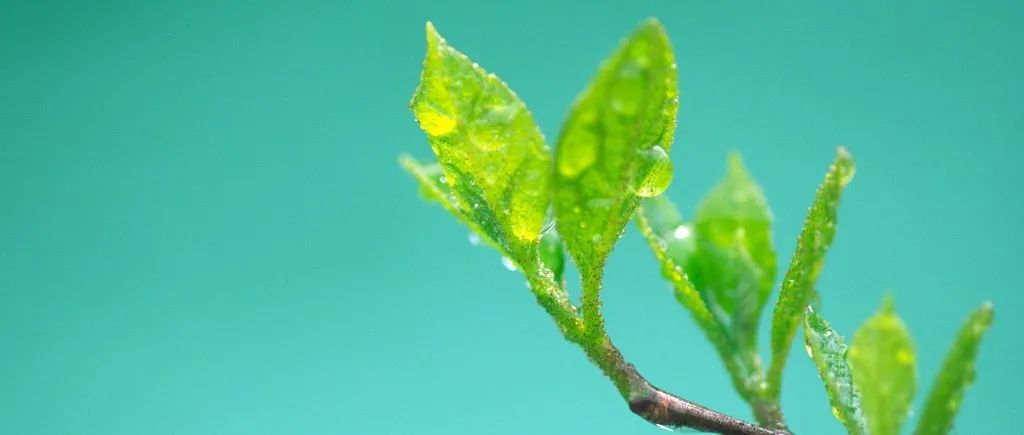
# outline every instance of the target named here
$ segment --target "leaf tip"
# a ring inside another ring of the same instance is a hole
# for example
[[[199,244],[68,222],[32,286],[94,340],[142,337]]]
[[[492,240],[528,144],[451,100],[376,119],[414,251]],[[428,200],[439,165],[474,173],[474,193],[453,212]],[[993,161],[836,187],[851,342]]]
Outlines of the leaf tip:
[[[662,23],[657,18],[652,16],[645,19],[641,22],[640,27],[643,28],[657,29],[658,30],[664,31],[664,27]]]
[[[852,155],[845,146],[841,145],[837,147],[834,165],[834,169],[839,179],[839,184],[842,186],[846,186],[854,177],[856,170],[855,162]]]
[[[890,294],[886,294],[883,298],[881,307],[879,311],[885,314],[890,314],[894,313],[895,309],[894,297]]]
[[[407,153],[401,153],[398,157],[398,162],[400,166],[408,172],[413,172],[415,168],[420,163],[413,157]]]
[[[657,40],[660,45],[669,46],[669,39],[664,25],[655,17],[650,17],[641,22],[641,23],[634,32],[630,39],[638,38],[638,37]],[[671,53],[667,54],[671,57]]]
[[[738,177],[749,178],[748,172],[743,160],[740,152],[733,150],[728,153],[727,160],[727,174],[731,177]]]
[[[978,310],[981,317],[986,327],[990,325],[994,318],[994,304],[990,301],[985,301]]]
[[[428,51],[433,47],[439,46],[445,43],[444,39],[437,30],[433,23],[428,20],[425,24],[425,28],[426,38],[428,46]]]

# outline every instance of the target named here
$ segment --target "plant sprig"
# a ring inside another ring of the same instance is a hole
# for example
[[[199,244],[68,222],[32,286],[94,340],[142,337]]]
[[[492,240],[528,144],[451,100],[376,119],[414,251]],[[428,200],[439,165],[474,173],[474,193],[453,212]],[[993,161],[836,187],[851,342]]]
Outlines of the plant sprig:
[[[404,155],[400,163],[417,180],[424,197],[439,204],[523,272],[533,294],[568,341],[574,343],[609,378],[632,411],[653,424],[730,434],[788,434],[780,405],[783,371],[798,328],[803,325],[807,351],[819,369],[836,416],[852,434],[895,435],[905,419],[916,387],[913,344],[890,301],[856,333],[848,351],[844,339],[808,304],[817,298],[816,282],[835,234],[840,196],[855,172],[852,156],[841,146],[813,200],[786,273],[771,317],[771,361],[766,370],[758,352],[757,336],[761,314],[773,291],[777,265],[771,229],[773,218],[763,192],[736,153],[729,158],[725,176],[700,203],[692,221],[685,221],[672,203],[662,196],[672,180],[671,150],[678,106],[676,65],[665,29],[654,19],[644,22],[618,46],[574,103],[551,152],[528,109],[509,86],[448,44],[428,22],[427,50],[420,82],[409,105],[438,161],[425,163]],[[605,328],[600,299],[605,261],[634,215],[676,297],[691,314],[720,357],[738,394],[749,403],[759,427],[672,395],[650,384],[618,351]],[[946,360],[930,394],[917,434],[948,432],[967,385],[974,379],[974,363],[981,337],[993,318],[990,304],[972,315]],[[583,284],[580,305],[571,302],[564,277],[566,252],[573,259]]]

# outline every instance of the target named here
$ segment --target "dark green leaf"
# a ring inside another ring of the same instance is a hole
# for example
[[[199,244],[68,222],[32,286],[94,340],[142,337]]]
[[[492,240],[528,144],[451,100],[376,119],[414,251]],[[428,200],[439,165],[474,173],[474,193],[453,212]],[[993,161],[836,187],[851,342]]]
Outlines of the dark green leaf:
[[[594,79],[578,98],[562,130],[557,146],[554,208],[559,232],[585,278],[599,275],[605,260],[633,213],[641,196],[655,196],[666,188],[671,178],[671,163],[667,154],[672,144],[677,106],[676,68],[667,36],[659,23],[651,19],[639,27],[603,65]]]
[[[770,396],[777,398],[781,391],[781,382],[782,372],[797,328],[804,313],[804,309],[813,298],[815,283],[824,263],[825,256],[834,236],[840,197],[843,189],[853,177],[855,170],[852,156],[841,146],[837,151],[837,155],[816,194],[801,232],[797,239],[796,248],[782,283],[779,299],[774,309],[771,328],[771,339],[772,361],[768,376],[768,385]]]
[[[674,205],[662,196],[643,199],[637,213],[637,223],[641,231],[661,265],[662,274],[673,286],[676,298],[691,314],[698,325],[712,343],[727,369],[737,390],[747,398],[750,389],[748,385],[750,372],[748,368],[749,362],[737,350],[735,345],[707,305],[703,297],[690,281],[684,267],[692,258],[696,248],[694,240],[693,227],[685,223]]]
[[[421,195],[428,200],[436,202],[472,230],[476,234],[480,236],[482,241],[502,251],[503,247],[498,246],[488,235],[489,231],[482,229],[479,223],[473,220],[471,215],[466,214],[460,206],[449,185],[444,182],[444,175],[439,165],[435,163],[422,163],[407,155],[403,155],[400,159],[401,166],[419,182]]]
[[[975,362],[982,338],[992,322],[994,314],[991,303],[986,303],[971,314],[962,328],[951,349],[947,355],[927,398],[915,434],[920,435],[936,435],[949,433],[953,427],[954,419],[963,400],[966,389],[975,381]]]
[[[848,355],[850,365],[855,375],[856,384],[861,394],[861,404],[869,431],[873,435],[897,435],[908,413],[916,388],[916,364],[913,343],[905,326],[895,312],[891,298],[887,298],[878,312],[864,323],[854,335]]]
[[[847,347],[842,336],[832,330],[828,322],[814,312],[812,308],[807,307],[804,327],[807,352],[817,367],[831,403],[834,416],[844,425],[849,433],[855,435],[867,434],[860,402],[860,395],[847,360]]]
[[[684,265],[684,269],[722,324],[726,326],[739,351],[756,355],[756,333],[761,310],[772,290],[776,265],[776,259],[771,236],[772,216],[761,189],[746,171],[738,154],[732,154],[730,158],[726,175],[708,194],[697,208],[695,223],[697,246],[696,254]]]
[[[535,251],[549,201],[549,191],[551,157],[540,132],[522,101],[496,76],[488,73],[445,42],[428,22],[427,29],[427,51],[420,83],[415,92],[410,106],[420,126],[427,135],[454,200],[452,207],[458,207],[465,219],[474,223],[481,236],[493,241],[509,256],[518,262],[535,262]]]
[[[541,261],[552,273],[555,281],[561,283],[563,278],[565,262],[564,257],[564,245],[559,236],[556,230],[552,228],[543,235],[541,240],[539,252]]]

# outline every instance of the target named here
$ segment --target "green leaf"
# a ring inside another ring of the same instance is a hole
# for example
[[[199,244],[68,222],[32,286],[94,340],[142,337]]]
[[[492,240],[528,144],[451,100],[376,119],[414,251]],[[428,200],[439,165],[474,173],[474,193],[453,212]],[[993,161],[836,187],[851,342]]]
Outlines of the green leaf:
[[[807,351],[814,362],[824,384],[831,403],[834,416],[844,425],[849,433],[854,435],[867,434],[862,413],[860,394],[853,378],[853,374],[847,360],[847,347],[842,336],[832,330],[828,322],[818,315],[808,305],[804,322],[805,340]]]
[[[562,283],[565,265],[564,254],[564,245],[556,230],[552,228],[543,235],[541,240],[539,252],[541,261],[551,271],[555,282]]]
[[[737,352],[734,343],[730,341],[725,330],[712,313],[701,294],[693,285],[684,271],[684,266],[692,257],[696,249],[695,239],[692,226],[685,223],[674,205],[663,196],[643,199],[637,213],[637,224],[661,265],[662,275],[672,284],[676,298],[691,314],[695,321],[712,344],[725,365],[737,390],[746,396],[748,379],[748,374],[745,368],[747,364]]]
[[[496,76],[488,73],[452,47],[427,23],[427,52],[419,85],[414,93],[410,106],[422,130],[426,133],[450,191],[451,207],[459,210],[463,219],[474,223],[481,236],[493,242],[508,256],[520,263],[535,261],[536,246],[539,242],[541,229],[549,202],[551,157],[540,131],[522,101]]]
[[[780,396],[782,372],[798,326],[804,313],[804,309],[814,298],[814,285],[824,263],[824,258],[834,236],[840,197],[843,189],[853,177],[855,168],[852,156],[841,146],[837,151],[837,155],[816,194],[809,211],[802,230],[797,239],[796,247],[782,283],[779,299],[774,309],[771,328],[771,340],[772,360],[768,375],[768,383],[769,395],[775,399]]]
[[[916,368],[914,347],[906,327],[895,312],[891,298],[886,298],[881,309],[861,326],[854,336],[848,353],[849,363],[855,375],[856,384],[861,394],[861,404],[869,431],[873,435],[897,435],[910,409],[916,386]]]
[[[947,355],[927,398],[915,434],[919,435],[948,434],[953,426],[955,416],[963,400],[966,389],[975,381],[975,362],[982,337],[991,324],[994,316],[992,304],[986,303],[971,314],[962,328],[951,349]]]
[[[760,313],[772,290],[775,275],[776,259],[771,236],[772,215],[760,187],[747,172],[738,153],[730,156],[727,174],[708,194],[697,208],[695,223],[697,246],[696,254],[684,267],[691,280],[704,297],[722,324],[727,327],[740,350],[756,355],[756,339]]]
[[[671,178],[671,163],[667,155],[672,143],[678,104],[677,97],[676,68],[668,39],[661,25],[656,20],[649,20],[640,26],[601,67],[597,75],[576,101],[564,125],[557,145],[556,160],[554,209],[559,232],[585,280],[598,278],[607,257],[633,213],[641,196],[655,196],[666,188]]]
[[[732,154],[729,160],[726,175],[708,194],[698,207],[695,225],[685,224],[674,206],[662,197],[642,200],[637,218],[654,251],[662,249],[671,264],[665,268],[670,278],[675,267],[681,268],[700,296],[702,308],[708,311],[714,319],[716,333],[724,338],[722,357],[741,395],[750,400],[757,392],[762,376],[756,342],[759,313],[772,290],[776,261],[771,239],[771,214],[761,189],[746,171],[738,154]]]
[[[418,181],[421,195],[426,199],[437,203],[467,226],[475,233],[481,236],[481,240],[493,247],[502,250],[480,225],[472,219],[471,215],[464,213],[450,187],[444,180],[444,174],[439,165],[435,163],[422,163],[407,155],[401,155],[400,160],[400,165]]]

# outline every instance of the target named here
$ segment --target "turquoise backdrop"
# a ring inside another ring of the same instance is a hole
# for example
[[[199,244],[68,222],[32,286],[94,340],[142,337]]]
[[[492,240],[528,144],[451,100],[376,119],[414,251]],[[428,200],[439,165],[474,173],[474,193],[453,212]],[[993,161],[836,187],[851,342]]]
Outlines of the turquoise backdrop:
[[[429,147],[405,106],[418,79],[428,18],[457,47],[508,82],[528,104],[548,138],[554,138],[568,106],[620,39],[646,16],[660,17],[672,38],[680,70],[681,110],[673,157],[677,173],[669,194],[687,213],[723,171],[727,151],[740,150],[774,206],[780,263],[787,263],[806,208],[838,144],[845,144],[856,157],[859,170],[843,201],[838,235],[820,282],[824,314],[847,336],[891,293],[918,346],[920,374],[918,404],[964,316],[984,300],[994,301],[997,319],[981,351],[978,381],[969,392],[957,425],[959,434],[1019,433],[1024,288],[1019,277],[1024,239],[1024,127],[1024,2],[706,2],[672,0],[618,2],[486,1],[342,2],[179,1],[65,2],[3,1],[0,15],[0,434],[654,434],[660,431],[630,414],[609,383],[559,334],[515,273],[504,271],[495,252],[468,244],[466,231],[438,207],[421,201],[414,183],[396,164],[400,152],[429,157]],[[604,297],[608,329],[625,354],[656,384],[717,409],[750,418],[713,353],[660,277],[653,257],[633,227],[611,256]],[[784,407],[792,427],[801,434],[840,434],[811,363],[795,351],[785,375]]]

